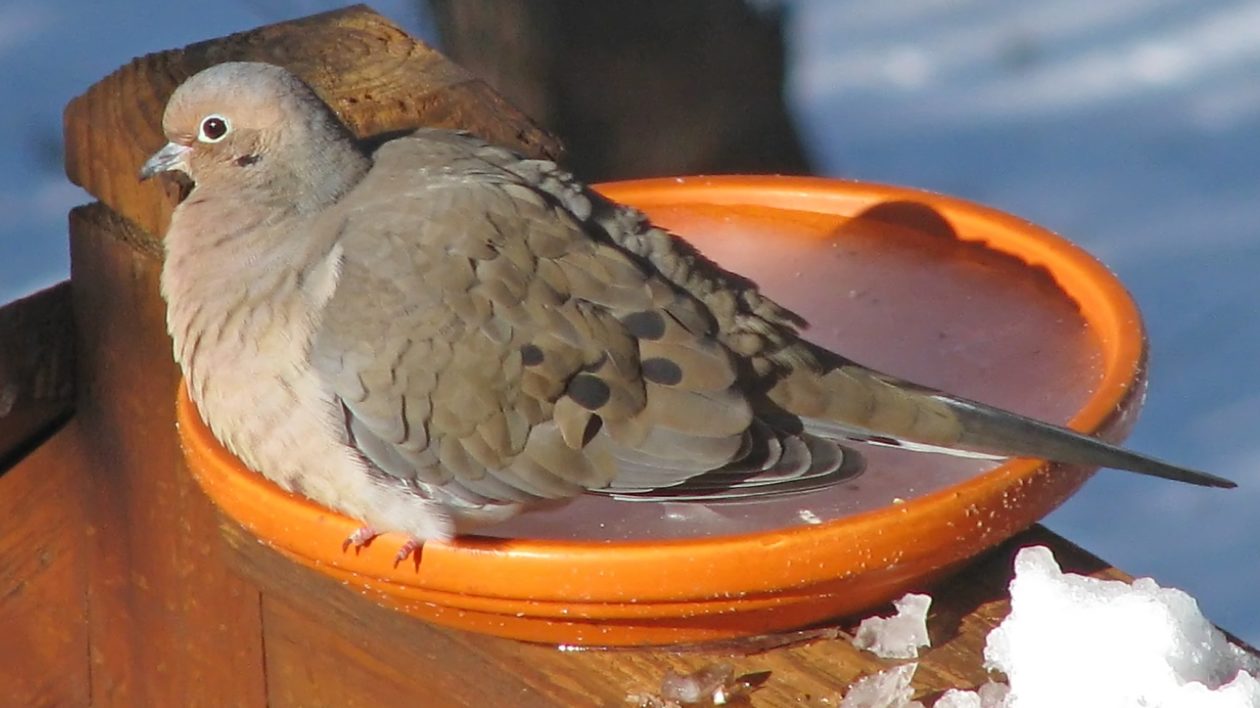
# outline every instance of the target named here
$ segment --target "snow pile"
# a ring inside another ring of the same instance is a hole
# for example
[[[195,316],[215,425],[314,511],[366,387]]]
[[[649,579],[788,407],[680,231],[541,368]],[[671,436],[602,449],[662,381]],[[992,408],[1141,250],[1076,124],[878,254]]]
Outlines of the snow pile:
[[[1015,577],[1011,584],[1012,612],[988,637],[985,652],[986,666],[1006,673],[1011,685],[1009,705],[1028,706],[1093,705],[1104,706],[1147,706],[1199,708],[1234,706],[1260,706],[1260,662],[1232,644],[1201,613],[1194,599],[1180,590],[1162,588],[1147,577],[1129,584],[1063,573],[1048,548],[1036,547],[1022,549],[1015,559]]]
[[[988,637],[984,654],[987,668],[1004,672],[1010,686],[990,682],[976,691],[950,690],[935,702],[936,708],[1033,708],[1065,706],[1172,708],[1260,708],[1260,660],[1234,645],[1202,615],[1194,598],[1179,590],[1162,588],[1149,578],[1135,580],[1132,584],[1063,573],[1048,548],[1022,548],[1015,560],[1015,577],[1010,586],[1012,612]],[[911,663],[868,677],[854,684],[841,704],[850,708],[917,706],[909,684],[918,665]],[[926,613],[927,601],[908,596],[897,603],[897,617],[863,621],[858,634],[869,648],[905,650],[910,616]]]

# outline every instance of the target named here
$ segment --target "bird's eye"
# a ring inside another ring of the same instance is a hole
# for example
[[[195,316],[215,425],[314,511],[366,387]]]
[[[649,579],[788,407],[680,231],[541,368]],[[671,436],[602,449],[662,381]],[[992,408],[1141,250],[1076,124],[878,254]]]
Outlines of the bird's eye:
[[[223,139],[229,131],[229,124],[226,118],[218,115],[210,115],[202,120],[198,140],[208,143],[214,143]]]

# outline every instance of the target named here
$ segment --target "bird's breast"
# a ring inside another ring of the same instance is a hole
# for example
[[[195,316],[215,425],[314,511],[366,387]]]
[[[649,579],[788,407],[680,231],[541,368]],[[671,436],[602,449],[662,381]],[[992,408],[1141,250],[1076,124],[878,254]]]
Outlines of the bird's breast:
[[[251,468],[290,490],[297,490],[328,505],[339,506],[347,493],[345,481],[359,472],[357,460],[348,452],[345,428],[339,406],[311,364],[309,353],[321,313],[336,284],[337,254],[329,251],[307,261],[305,268],[285,267],[285,261],[249,272],[216,270],[208,258],[189,258],[170,251],[162,275],[163,294],[168,304],[168,330],[191,397],[206,424],[225,446]]]

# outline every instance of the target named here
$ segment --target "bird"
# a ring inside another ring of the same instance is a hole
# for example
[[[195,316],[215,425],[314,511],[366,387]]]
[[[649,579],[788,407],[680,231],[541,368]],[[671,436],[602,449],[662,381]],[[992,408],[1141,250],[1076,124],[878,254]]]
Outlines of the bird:
[[[503,521],[538,505],[592,493],[639,501],[753,499],[834,486],[863,467],[862,443],[981,458],[1031,457],[1072,465],[1114,468],[1201,486],[1231,488],[1233,481],[1144,456],[1084,434],[880,373],[802,338],[800,318],[637,211],[604,198],[552,161],[530,158],[459,131],[425,127],[367,149],[308,84],[283,67],[258,62],[227,62],[199,71],[175,89],[161,119],[167,143],[141,166],[140,179],[181,172],[194,184],[169,221],[160,283],[174,355],[195,408],[218,440],[250,469],[362,524],[342,546],[359,548],[384,532],[406,537],[399,560],[422,546]]]

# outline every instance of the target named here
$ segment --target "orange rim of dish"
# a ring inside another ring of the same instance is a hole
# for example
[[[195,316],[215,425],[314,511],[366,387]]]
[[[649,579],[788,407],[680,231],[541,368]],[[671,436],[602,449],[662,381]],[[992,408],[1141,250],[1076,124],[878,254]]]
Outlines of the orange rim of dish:
[[[465,609],[564,618],[693,616],[704,613],[772,607],[836,590],[865,573],[894,579],[930,575],[971,556],[1029,526],[1069,497],[1093,471],[1018,458],[962,483],[897,504],[821,524],[739,535],[656,541],[568,541],[467,537],[423,546],[419,563],[392,564],[403,537],[387,533],[359,552],[341,552],[342,541],[361,524],[285,491],[246,469],[216,441],[199,418],[181,384],[177,407],[180,431],[194,476],[220,507],[268,545],[321,572],[407,601]],[[951,223],[962,240],[977,241],[1049,271],[1097,335],[1105,362],[1095,391],[1068,424],[1079,431],[1100,431],[1114,424],[1143,376],[1145,341],[1139,314],[1129,295],[1108,270],[1085,251],[1031,223],[996,210],[954,198],[906,188],[822,178],[758,176],[732,176],[641,180],[601,185],[598,190],[610,198],[651,212],[653,207],[690,204],[754,206],[849,216],[887,200],[911,200],[935,209]]]

